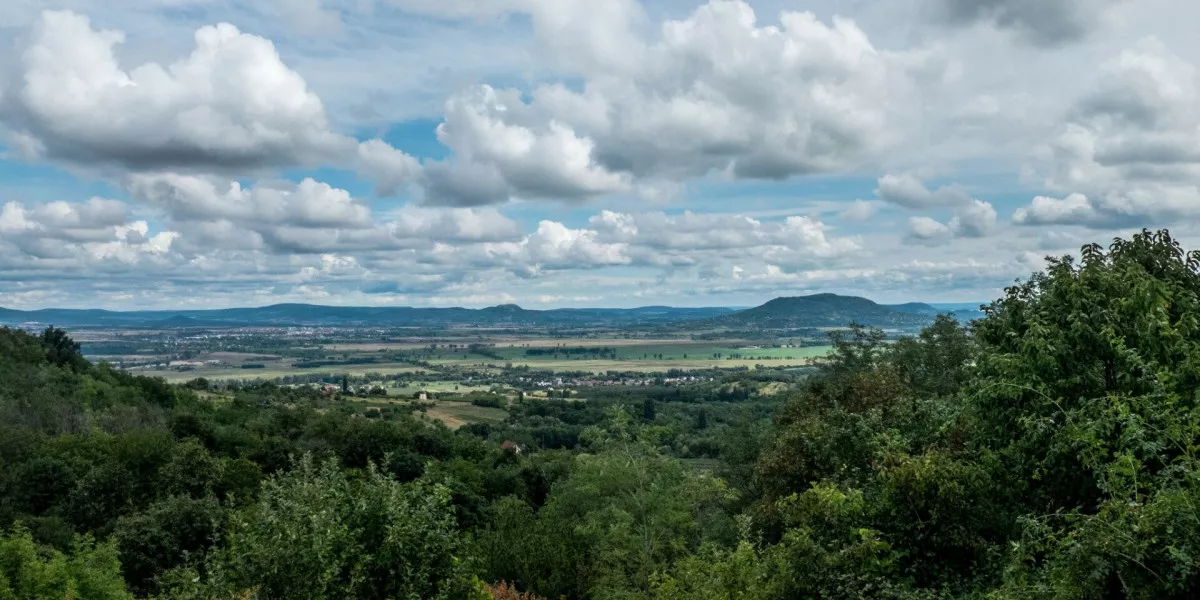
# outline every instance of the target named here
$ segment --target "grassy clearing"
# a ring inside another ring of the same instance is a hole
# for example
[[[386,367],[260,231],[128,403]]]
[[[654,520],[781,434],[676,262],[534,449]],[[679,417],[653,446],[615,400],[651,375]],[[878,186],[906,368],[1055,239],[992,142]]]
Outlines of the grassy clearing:
[[[404,406],[410,403],[410,400],[400,400],[402,399],[392,400],[374,397],[368,398],[359,397],[349,398],[349,401],[368,407],[375,408],[383,408],[400,406]]]
[[[432,418],[442,421],[449,427],[456,429],[468,423],[498,423],[504,421],[508,416],[507,411],[501,409],[486,407],[481,407],[466,403],[442,402],[437,402],[435,406],[427,410],[426,414]]]
[[[765,396],[774,396],[786,392],[790,389],[788,385],[780,382],[771,382],[759,388],[759,394]]]
[[[230,395],[221,394],[202,390],[198,390],[194,392],[198,398],[218,404],[225,404],[233,401],[234,397]]]

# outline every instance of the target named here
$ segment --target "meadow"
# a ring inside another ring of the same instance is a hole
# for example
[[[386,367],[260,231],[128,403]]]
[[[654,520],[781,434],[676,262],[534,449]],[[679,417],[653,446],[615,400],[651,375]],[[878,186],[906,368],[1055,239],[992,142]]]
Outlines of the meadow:
[[[453,430],[470,423],[480,423],[491,424],[503,422],[508,416],[508,412],[502,409],[476,406],[470,403],[456,402],[439,402],[435,402],[435,407],[427,409],[426,414],[431,418],[441,421]]]

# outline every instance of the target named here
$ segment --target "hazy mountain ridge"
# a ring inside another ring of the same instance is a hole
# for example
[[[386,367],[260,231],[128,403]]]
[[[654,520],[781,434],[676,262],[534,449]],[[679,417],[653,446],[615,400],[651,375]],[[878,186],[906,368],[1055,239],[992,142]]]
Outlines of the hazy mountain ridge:
[[[886,308],[901,312],[934,316],[941,313],[949,311],[939,309],[929,304],[917,302],[894,305],[880,305]]]
[[[503,305],[481,309],[392,307],[343,307],[297,304],[278,304],[264,307],[174,311],[111,311],[91,309],[46,309],[23,311],[0,308],[0,323],[16,324],[32,322],[64,326],[87,327],[121,326],[130,327],[332,326],[355,327],[392,327],[450,325],[515,325],[538,326],[639,325],[666,324],[711,317],[731,313],[732,308],[692,308],[652,307],[627,309],[592,308],[578,309],[528,310],[515,305]]]
[[[894,305],[882,305],[866,298],[831,294],[818,294],[808,296],[776,298],[760,306],[742,310],[723,307],[686,308],[662,306],[651,306],[628,309],[601,308],[527,309],[512,303],[484,308],[346,307],[300,304],[281,304],[252,308],[169,311],[113,311],[94,309],[45,309],[26,311],[0,308],[0,324],[40,323],[71,327],[213,328],[247,326],[404,327],[437,326],[645,326],[672,325],[685,328],[728,327],[755,329],[787,329],[809,327],[842,327],[854,322],[877,327],[918,327],[931,322],[937,314],[947,311],[919,302]]]

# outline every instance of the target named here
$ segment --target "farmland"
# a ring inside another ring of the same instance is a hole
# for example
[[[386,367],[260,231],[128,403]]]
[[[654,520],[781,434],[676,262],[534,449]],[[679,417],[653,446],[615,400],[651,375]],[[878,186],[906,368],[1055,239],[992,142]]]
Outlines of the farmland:
[[[331,366],[312,369],[302,369],[295,367],[293,363],[286,360],[262,369],[250,369],[224,364],[187,368],[162,368],[138,369],[163,378],[169,382],[182,382],[201,377],[212,380],[272,380],[302,374],[333,376],[338,375],[364,376],[371,373],[390,375],[405,373],[417,374],[426,372],[426,369],[403,363],[388,363],[365,365],[349,365],[342,367]]]
[[[422,344],[338,343],[284,351],[279,354],[257,354],[250,352],[212,352],[199,355],[189,360],[174,360],[153,356],[141,357],[150,363],[129,367],[134,371],[151,373],[172,382],[181,382],[201,377],[211,380],[273,380],[296,376],[350,376],[354,377],[410,375],[415,376],[448,369],[490,370],[520,368],[559,373],[626,371],[661,373],[678,370],[755,368],[760,365],[776,367],[802,367],[828,352],[828,346],[783,344],[771,347],[739,344],[735,341],[716,342],[673,339],[640,340],[581,338],[563,340],[509,339],[492,342],[478,342],[467,345],[437,340]],[[128,362],[140,357],[100,357],[117,363],[113,358]]]
[[[411,335],[408,331],[325,328],[260,328],[191,330],[91,330],[84,338],[84,350],[93,349],[92,360],[202,390],[234,388],[268,381],[287,387],[306,387],[344,396],[377,411],[420,413],[423,419],[441,422],[452,428],[504,422],[517,398],[586,400],[597,387],[641,387],[716,380],[723,373],[751,372],[761,369],[800,372],[831,349],[821,337],[787,337],[768,341],[744,339],[697,339],[681,335],[648,335],[629,332],[578,331],[573,335],[552,335],[545,330],[486,332]],[[766,384],[760,392],[765,396],[772,387]]]

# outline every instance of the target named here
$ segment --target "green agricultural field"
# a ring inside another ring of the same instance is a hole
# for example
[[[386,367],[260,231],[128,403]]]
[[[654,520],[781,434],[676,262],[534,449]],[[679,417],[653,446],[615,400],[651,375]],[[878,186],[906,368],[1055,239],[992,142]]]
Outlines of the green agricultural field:
[[[655,338],[571,337],[569,338],[540,338],[534,339],[500,338],[489,341],[496,344],[496,349],[511,348],[543,348],[559,346],[580,347],[602,347],[655,346],[689,343],[689,340],[677,338]]]
[[[211,380],[235,380],[272,379],[303,374],[330,375],[346,374],[359,376],[371,373],[378,373],[384,375],[425,372],[425,369],[405,363],[381,363],[373,364],[338,366],[336,365],[310,369],[299,369],[286,364],[270,364],[266,369],[245,369],[223,365],[212,367],[200,367],[185,371],[161,370],[134,371],[138,374],[161,377],[170,382],[181,382],[201,377]]]
[[[486,355],[463,348],[443,348],[422,352],[409,349],[406,357],[419,359],[436,366],[467,367],[474,369],[500,368],[507,365],[528,367],[541,370],[594,372],[619,371],[663,372],[674,369],[753,368],[759,364],[771,366],[805,366],[814,358],[828,354],[829,346],[790,348],[757,347],[735,341],[709,342],[669,340],[585,339],[580,338],[563,341],[533,340],[526,342],[507,340],[483,351]],[[273,379],[300,374],[361,376],[372,372],[386,375],[427,372],[421,367],[399,362],[323,366],[304,370],[293,365],[300,359],[285,358],[259,361],[266,367],[261,369],[243,369],[237,362],[196,367],[185,370],[136,370],[140,374],[162,377],[171,382],[180,382],[202,377],[212,380],[238,380]],[[426,389],[433,392],[457,391],[464,393],[478,390],[455,381],[435,382],[426,385]],[[343,351],[338,358],[352,362],[356,358],[376,356],[376,345],[363,345],[363,352]],[[420,386],[411,385],[391,393],[403,395],[419,390]],[[350,350],[354,345],[345,345],[342,350]],[[238,355],[243,358],[255,355]]]
[[[172,369],[154,370],[133,370],[135,374],[162,378],[169,382],[175,383],[188,381],[198,378],[203,378],[215,381],[226,380],[274,379],[298,373],[295,369],[274,367],[267,369],[245,369],[223,366],[210,368],[204,367],[181,371]]]
[[[666,344],[660,341],[651,344],[623,345],[537,346],[539,353],[530,355],[527,347],[497,347],[492,350],[500,359],[466,353],[430,360],[430,364],[450,366],[514,365],[553,371],[587,371],[591,372],[626,371],[664,372],[672,369],[751,368],[759,364],[773,366],[802,366],[810,364],[813,358],[826,355],[831,348],[827,346],[792,348],[763,348],[726,344],[674,342]],[[612,353],[600,354],[571,352],[571,348],[610,348]],[[561,353],[545,352],[555,348],[562,348]]]
[[[526,362],[599,358],[596,354],[578,353],[578,349],[611,349],[615,354],[617,360],[717,360],[734,358],[744,360],[752,360],[758,358],[788,360],[807,359],[826,354],[829,348],[825,346],[797,348],[761,348],[750,345],[718,344],[699,342],[677,342],[628,345],[609,345],[598,343],[536,348],[537,354],[529,354],[530,348],[517,347],[513,348],[498,347],[494,349],[495,354],[507,360]],[[553,354],[555,349],[563,350],[558,355]]]

